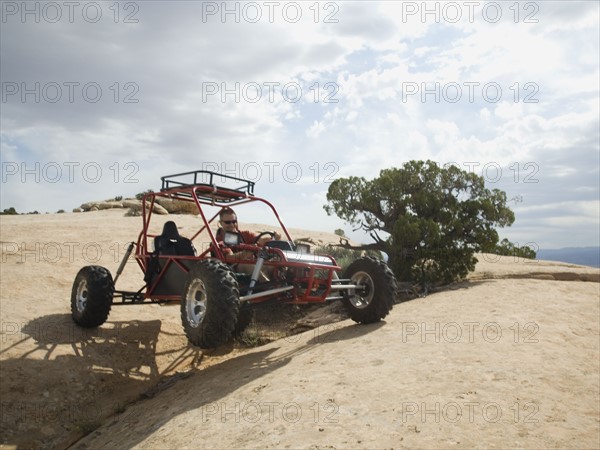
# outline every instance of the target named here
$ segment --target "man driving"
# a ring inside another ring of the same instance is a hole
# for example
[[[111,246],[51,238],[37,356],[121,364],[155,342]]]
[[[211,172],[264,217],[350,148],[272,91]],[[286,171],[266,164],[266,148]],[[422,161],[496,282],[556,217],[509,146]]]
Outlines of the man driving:
[[[241,237],[242,243],[249,244],[254,244],[259,234],[246,230],[239,230],[238,225],[237,216],[234,210],[230,208],[223,208],[219,214],[219,222],[220,228],[217,232],[216,238],[217,242],[223,242],[224,232],[238,233]],[[274,236],[262,236],[256,245],[262,246],[267,242],[273,239],[278,240],[282,237],[279,232],[274,232]],[[232,250],[227,247],[223,249],[225,255],[229,255],[233,254]]]
[[[273,236],[267,235],[260,238],[257,243],[258,234],[248,230],[239,230],[238,225],[237,216],[234,210],[230,208],[223,208],[219,214],[219,223],[220,227],[215,235],[217,242],[223,242],[225,232],[236,233],[241,237],[241,243],[248,244],[256,244],[262,247],[267,242],[273,239],[278,240],[281,238],[280,233],[274,231]],[[234,253],[232,249],[226,246],[222,247],[223,255],[234,255],[244,259],[249,259],[253,256],[251,252],[245,251]],[[254,264],[247,264],[239,263],[235,265],[235,269],[251,275],[254,269]],[[269,279],[261,270],[260,277],[261,281],[268,281]],[[267,272],[272,272],[272,270],[267,270]],[[268,273],[272,276],[274,274]]]

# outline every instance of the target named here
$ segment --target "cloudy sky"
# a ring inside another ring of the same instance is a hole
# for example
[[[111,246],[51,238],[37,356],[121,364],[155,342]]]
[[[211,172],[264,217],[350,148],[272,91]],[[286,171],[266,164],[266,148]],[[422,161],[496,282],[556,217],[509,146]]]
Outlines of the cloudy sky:
[[[355,175],[373,179],[381,170],[414,159],[431,159],[443,164],[454,164],[484,176],[489,187],[506,190],[517,219],[514,225],[499,232],[516,243],[548,248],[599,245],[599,120],[599,3],[594,1],[482,2],[197,2],[21,2],[3,1],[1,27],[1,152],[2,172],[1,209],[13,206],[20,212],[70,210],[82,203],[160,188],[160,176],[195,169],[214,169],[256,181],[256,194],[274,201],[288,226],[351,232],[351,227],[323,211],[328,184],[337,177]],[[241,220],[269,221],[248,211]]]

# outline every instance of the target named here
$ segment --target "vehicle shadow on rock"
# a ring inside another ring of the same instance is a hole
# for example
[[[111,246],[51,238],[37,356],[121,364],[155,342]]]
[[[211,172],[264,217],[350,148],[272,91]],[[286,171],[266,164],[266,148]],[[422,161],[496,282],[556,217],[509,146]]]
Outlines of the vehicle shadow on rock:
[[[235,422],[244,419],[244,392],[248,390],[248,386],[256,386],[252,392],[257,392],[264,387],[265,377],[289,364],[293,359],[313,349],[317,346],[338,341],[349,341],[363,337],[386,325],[382,322],[365,325],[332,324],[325,332],[325,327],[315,335],[306,340],[311,331],[281,339],[281,346],[276,342],[263,349],[258,348],[202,370],[176,380],[176,387],[172,388],[175,383],[169,383],[147,399],[134,404],[108,424],[78,442],[73,448],[82,450],[90,448],[110,448],[118,445],[129,448],[137,446],[156,430],[165,427],[168,422],[178,421],[177,427],[189,427],[191,423],[202,433],[201,429],[210,430],[212,426],[230,421]],[[240,400],[232,403],[226,400],[228,395],[239,390]],[[295,346],[287,346],[286,342],[299,342],[300,340],[307,341]],[[256,406],[256,402],[251,401],[247,403]],[[286,347],[290,348],[286,351],[280,351]],[[182,417],[189,413],[189,417]]]
[[[379,322],[368,324],[343,324],[339,322],[322,326],[312,331],[316,334],[312,338],[307,341],[306,345],[311,346],[319,344],[333,343],[333,342],[350,340],[367,335],[386,325],[385,319]]]
[[[290,362],[293,355],[273,355],[279,347],[271,348],[249,352],[208,367],[199,372],[191,372],[186,376],[176,380],[176,388],[170,389],[175,383],[170,383],[145,399],[132,405],[99,430],[85,437],[74,445],[72,449],[105,448],[117,447],[126,448],[135,447],[153,432],[175,418],[191,411],[198,411],[201,417],[192,426],[200,428],[209,426],[210,420],[221,420],[222,399],[230,393],[242,388],[285,366]]]
[[[161,352],[157,349],[161,327],[161,320],[121,322],[114,321],[105,323],[101,328],[81,328],[74,323],[69,314],[53,314],[33,319],[20,327],[12,342],[8,338],[2,350],[6,359],[0,360],[2,411],[0,433],[3,437],[1,444],[16,445],[20,447],[44,447],[61,448],[69,445],[99,426],[109,417],[124,410],[160,381],[164,375],[198,357],[199,350],[190,347],[186,342],[179,348],[170,346]]]

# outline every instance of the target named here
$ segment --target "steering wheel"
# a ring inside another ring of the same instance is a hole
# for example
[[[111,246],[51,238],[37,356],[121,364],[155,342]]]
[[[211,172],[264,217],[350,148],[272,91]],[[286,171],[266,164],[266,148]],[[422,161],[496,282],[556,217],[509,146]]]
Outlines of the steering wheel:
[[[275,237],[275,232],[269,231],[264,231],[259,234],[254,241],[254,244],[258,244],[261,238],[268,235],[269,237],[270,235],[273,240]]]

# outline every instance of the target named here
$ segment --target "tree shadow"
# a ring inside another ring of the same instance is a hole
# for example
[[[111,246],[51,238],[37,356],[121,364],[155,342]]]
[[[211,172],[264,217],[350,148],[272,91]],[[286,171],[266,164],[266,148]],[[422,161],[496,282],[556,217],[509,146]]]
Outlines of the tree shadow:
[[[492,281],[496,281],[498,279],[490,278],[485,278],[481,279],[470,279],[464,280],[457,282],[451,284],[440,288],[440,292],[446,291],[466,289],[470,289],[481,285],[486,284]]]
[[[493,278],[484,278],[482,279],[469,279],[455,282],[447,285],[439,286],[427,291],[426,293],[420,292],[418,293],[414,290],[405,290],[397,296],[395,306],[414,300],[427,297],[438,293],[456,290],[466,289],[470,289],[497,279]]]

